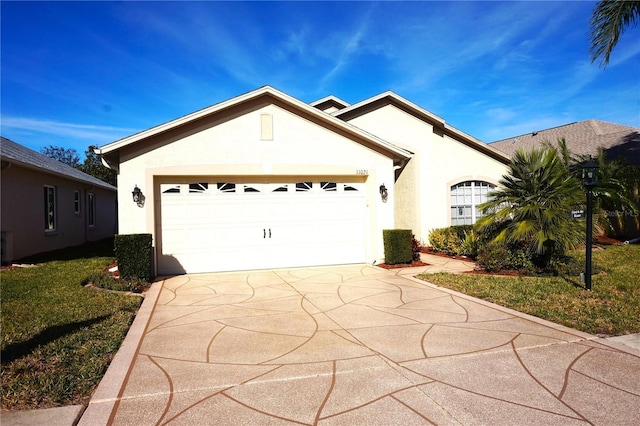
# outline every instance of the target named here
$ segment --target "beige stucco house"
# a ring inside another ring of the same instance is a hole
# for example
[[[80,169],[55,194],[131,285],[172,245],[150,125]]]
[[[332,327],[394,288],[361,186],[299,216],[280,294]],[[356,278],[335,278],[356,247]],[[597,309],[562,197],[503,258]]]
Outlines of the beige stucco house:
[[[78,245],[111,237],[115,234],[117,226],[116,188],[76,169],[36,152],[5,138],[1,138],[0,147],[1,173],[1,211],[0,221],[2,240],[2,263],[9,262],[35,254]]]
[[[505,172],[508,156],[447,125],[444,120],[391,92],[351,105],[333,96],[308,104],[267,86],[101,147],[98,151],[106,165],[118,171],[119,234],[149,233],[153,235],[156,273],[169,274],[353,263],[384,262],[382,229],[409,228],[425,243],[430,229],[475,221],[478,214],[476,207]],[[132,193],[136,187],[142,191],[142,198],[134,202]]]

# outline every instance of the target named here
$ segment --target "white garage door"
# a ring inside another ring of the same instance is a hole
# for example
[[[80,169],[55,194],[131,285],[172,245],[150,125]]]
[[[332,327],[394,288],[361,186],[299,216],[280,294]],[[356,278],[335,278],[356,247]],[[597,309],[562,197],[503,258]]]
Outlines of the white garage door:
[[[199,182],[160,184],[160,252],[158,258],[158,274],[189,273],[355,263],[365,262],[366,206],[362,184],[326,181],[279,183],[255,183],[211,182],[203,179]]]

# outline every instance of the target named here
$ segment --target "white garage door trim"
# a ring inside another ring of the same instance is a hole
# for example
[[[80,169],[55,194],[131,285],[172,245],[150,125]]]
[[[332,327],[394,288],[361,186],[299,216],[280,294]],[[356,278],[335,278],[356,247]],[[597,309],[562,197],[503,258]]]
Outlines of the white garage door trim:
[[[178,273],[189,273],[325,265],[365,262],[367,211],[364,192],[364,184],[355,182],[338,182],[329,178],[296,182],[261,183],[227,181],[219,179],[195,178],[185,182],[160,184],[160,200],[158,273],[162,275]]]

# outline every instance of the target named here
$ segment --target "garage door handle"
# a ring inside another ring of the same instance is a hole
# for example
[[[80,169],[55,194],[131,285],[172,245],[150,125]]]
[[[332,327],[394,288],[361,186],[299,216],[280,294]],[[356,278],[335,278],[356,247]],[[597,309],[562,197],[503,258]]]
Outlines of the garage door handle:
[[[271,230],[269,227],[269,238],[271,238]]]
[[[266,238],[266,231],[263,227],[263,239]]]

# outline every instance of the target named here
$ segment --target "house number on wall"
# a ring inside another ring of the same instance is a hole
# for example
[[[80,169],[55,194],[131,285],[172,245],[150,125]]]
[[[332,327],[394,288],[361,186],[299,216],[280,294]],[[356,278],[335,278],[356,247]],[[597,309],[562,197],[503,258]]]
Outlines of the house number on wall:
[[[364,169],[357,169],[356,172],[357,175],[367,175],[369,174],[368,170]]]

